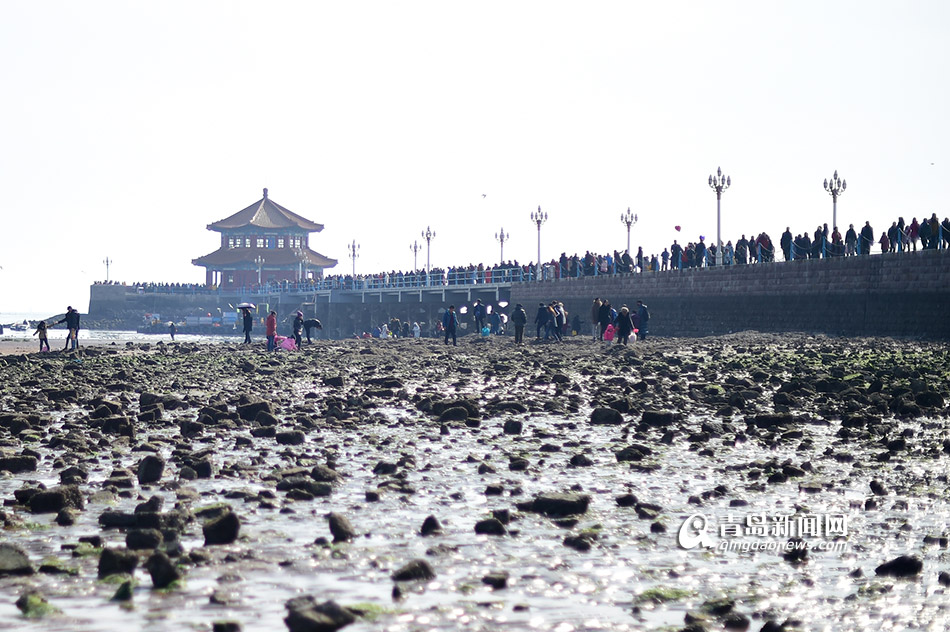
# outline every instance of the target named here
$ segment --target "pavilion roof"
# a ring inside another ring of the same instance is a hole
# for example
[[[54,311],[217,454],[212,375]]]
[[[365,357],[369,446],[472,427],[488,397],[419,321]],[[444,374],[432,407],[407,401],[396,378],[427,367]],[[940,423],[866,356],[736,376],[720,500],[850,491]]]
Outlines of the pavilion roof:
[[[308,248],[295,249],[289,248],[279,248],[275,249],[238,247],[240,248],[221,248],[209,254],[193,260],[193,265],[208,267],[228,267],[245,265],[256,268],[255,260],[259,255],[263,260],[262,267],[268,268],[277,266],[285,268],[299,264],[302,258],[307,265],[324,268],[334,267],[338,262]]]
[[[297,228],[310,232],[319,232],[323,230],[324,226],[294,213],[270,199],[266,187],[263,191],[263,198],[244,209],[226,218],[208,225],[207,229],[215,231],[222,231],[236,229],[251,226],[263,229]]]

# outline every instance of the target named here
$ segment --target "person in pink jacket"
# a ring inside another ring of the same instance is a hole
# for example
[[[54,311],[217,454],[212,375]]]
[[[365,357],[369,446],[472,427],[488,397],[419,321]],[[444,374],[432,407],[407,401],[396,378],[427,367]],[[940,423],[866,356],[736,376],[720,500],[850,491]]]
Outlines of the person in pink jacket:
[[[274,351],[276,347],[275,342],[277,326],[277,312],[272,310],[266,319],[265,324],[265,333],[267,340],[267,352]]]

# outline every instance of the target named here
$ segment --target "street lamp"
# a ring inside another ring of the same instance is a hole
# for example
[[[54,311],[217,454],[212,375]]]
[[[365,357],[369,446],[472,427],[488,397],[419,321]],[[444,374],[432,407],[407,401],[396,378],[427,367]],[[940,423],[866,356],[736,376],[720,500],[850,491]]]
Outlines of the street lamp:
[[[260,286],[262,282],[262,267],[264,263],[264,258],[259,255],[252,261],[257,265],[258,271],[258,286]]]
[[[630,242],[630,233],[632,225],[636,224],[638,220],[638,216],[636,214],[632,214],[630,208],[628,207],[627,211],[621,215],[621,219],[622,223],[626,225],[627,231],[627,253],[629,254],[631,249]]]
[[[420,252],[422,248],[415,239],[414,242],[410,247],[411,252],[412,251],[414,256],[414,260],[413,271],[418,272],[417,259],[418,252]]]
[[[503,253],[504,245],[505,241],[510,239],[510,234],[507,234],[502,227],[499,233],[495,233],[495,237],[500,243],[500,261],[503,265],[504,261]]]
[[[347,248],[349,253],[349,257],[352,261],[352,275],[355,279],[355,260],[359,257],[359,253],[360,245],[355,242],[355,239],[352,243],[347,245]]]
[[[426,231],[422,232],[421,235],[426,241],[427,245],[427,264],[426,269],[427,275],[430,271],[431,253],[431,240],[436,237],[435,231],[432,231],[428,225]]]
[[[105,260],[103,262],[106,268],[106,283],[110,282],[109,281],[109,270],[110,264],[114,262],[107,256]]]
[[[837,227],[836,214],[836,206],[838,197],[844,193],[846,189],[846,180],[842,179],[839,179],[837,171],[835,171],[830,182],[826,179],[824,182],[824,189],[832,196],[833,202],[833,220],[832,227],[833,229]]]
[[[541,208],[539,205],[537,212],[532,212],[530,215],[531,221],[536,224],[538,233],[537,244],[537,265],[536,280],[540,281],[541,265],[541,251],[540,242],[541,226],[548,218],[547,212],[541,212]]]
[[[722,260],[721,223],[721,193],[731,186],[731,177],[722,175],[721,168],[717,168],[717,176],[710,175],[708,181],[709,186],[716,192],[717,198],[717,236],[716,259],[716,264],[722,266]]]

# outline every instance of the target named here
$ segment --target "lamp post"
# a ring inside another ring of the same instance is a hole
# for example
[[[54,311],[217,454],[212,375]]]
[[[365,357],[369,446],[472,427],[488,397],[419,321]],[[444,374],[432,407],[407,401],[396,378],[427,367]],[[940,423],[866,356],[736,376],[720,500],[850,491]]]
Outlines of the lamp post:
[[[833,216],[832,229],[837,228],[836,213],[836,206],[838,197],[844,193],[846,189],[846,180],[842,179],[839,179],[836,169],[830,182],[827,178],[824,182],[824,189],[832,196],[833,202]]]
[[[360,245],[355,242],[355,239],[352,243],[347,245],[347,248],[349,253],[349,257],[352,261],[352,275],[355,279],[355,260],[359,257],[359,253]]]
[[[537,242],[537,249],[536,280],[540,281],[541,265],[541,241],[540,237],[542,224],[545,223],[548,218],[548,214],[541,211],[541,207],[539,205],[537,212],[532,212],[530,215],[531,221],[536,224],[538,233]]]
[[[260,286],[262,282],[262,267],[264,262],[264,258],[259,255],[254,259],[254,263],[257,265],[258,271],[258,286]]]
[[[413,243],[410,247],[411,252],[412,251],[414,257],[414,261],[413,270],[414,272],[418,271],[417,258],[418,252],[420,252],[422,248],[415,239]]]
[[[500,243],[500,261],[503,265],[504,261],[503,253],[504,247],[504,242],[510,238],[510,234],[507,234],[502,227],[499,233],[495,233],[495,237]]]
[[[721,196],[724,191],[731,186],[731,177],[722,175],[721,168],[717,168],[717,176],[710,175],[708,181],[709,186],[716,192],[717,198],[717,235],[716,262],[717,266],[722,266],[722,260],[721,223]]]
[[[303,248],[299,248],[296,252],[298,259],[298,283],[302,282],[306,277],[306,254]]]
[[[426,269],[427,275],[430,271],[431,253],[431,240],[436,237],[435,231],[432,231],[428,225],[426,231],[422,232],[421,235],[426,241],[427,245],[427,264]]]
[[[104,264],[106,268],[106,283],[110,282],[109,281],[109,270],[110,264],[114,262],[107,256],[103,261]]]
[[[632,214],[630,208],[628,207],[627,211],[621,215],[621,222],[626,225],[627,231],[627,253],[629,254],[631,249],[630,240],[630,234],[632,225],[636,224],[638,220],[638,216],[636,214]]]

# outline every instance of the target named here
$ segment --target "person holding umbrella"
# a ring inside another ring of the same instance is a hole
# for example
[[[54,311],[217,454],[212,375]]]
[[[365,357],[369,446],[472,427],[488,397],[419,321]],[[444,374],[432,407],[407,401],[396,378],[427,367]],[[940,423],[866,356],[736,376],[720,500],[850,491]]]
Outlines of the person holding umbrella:
[[[243,313],[243,331],[245,335],[244,344],[251,344],[251,339],[250,335],[253,327],[253,318],[250,311],[256,307],[250,303],[242,303],[237,306]]]

